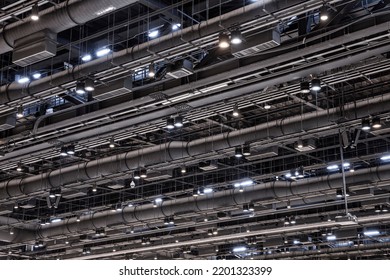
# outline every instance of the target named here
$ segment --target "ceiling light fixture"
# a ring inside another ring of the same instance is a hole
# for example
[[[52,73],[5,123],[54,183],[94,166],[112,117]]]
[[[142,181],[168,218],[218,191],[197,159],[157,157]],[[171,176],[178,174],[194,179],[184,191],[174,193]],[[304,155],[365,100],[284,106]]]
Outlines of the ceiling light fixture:
[[[85,83],[82,81],[77,81],[75,90],[77,94],[85,94],[86,90],[85,89]]]
[[[235,117],[239,117],[240,116],[240,112],[238,108],[238,106],[236,103],[233,107],[232,115]]]
[[[67,148],[67,154],[70,155],[74,155],[75,153],[75,146],[73,145],[69,145]]]
[[[330,241],[334,241],[338,238],[334,235],[329,235],[328,237],[327,235],[327,240]]]
[[[365,231],[364,234],[366,236],[371,236],[369,237],[373,236],[377,236],[381,234],[380,233],[378,230],[367,230],[369,231]]]
[[[103,48],[102,48],[96,51],[96,53],[95,53],[97,57],[102,57],[109,54],[111,51],[111,49],[106,47],[105,47]]]
[[[307,81],[302,81],[300,84],[300,89],[301,93],[307,94],[310,93],[310,83]]]
[[[182,166],[180,170],[181,173],[184,174],[187,172],[186,167],[187,166]]]
[[[242,149],[242,152],[243,156],[249,156],[251,155],[250,146],[249,144],[245,144]]]
[[[14,235],[14,231],[13,227],[10,227],[9,232],[10,235]]]
[[[37,4],[35,4],[32,6],[31,15],[31,19],[34,21],[38,21],[39,19],[39,8]]]
[[[139,170],[135,170],[133,173],[133,178],[137,180],[139,180],[141,178],[140,173],[140,171]]]
[[[219,42],[218,44],[220,48],[225,49],[230,47],[229,38],[229,36],[227,34],[221,33],[219,35]]]
[[[144,179],[145,178],[147,178],[147,170],[143,168],[143,169],[140,170],[140,177]]]
[[[61,147],[60,156],[67,156],[68,155],[67,150],[68,149],[64,146]]]
[[[372,121],[372,126],[374,129],[378,129],[382,127],[381,120],[379,116],[377,116],[373,118]]]
[[[321,83],[320,79],[316,78],[314,78],[313,80],[312,78],[311,85],[311,89],[315,91],[320,91],[321,89]]]
[[[298,147],[296,148],[301,148],[299,149],[303,148],[303,143],[302,139],[299,139],[297,142],[296,146]]]
[[[231,43],[235,45],[241,44],[243,40],[243,38],[240,30],[235,30],[231,32]]]
[[[266,103],[264,105],[264,109],[267,110],[271,109],[271,105],[270,105]]]
[[[390,154],[386,154],[388,155],[383,155],[380,159],[383,161],[389,161],[390,159]]]
[[[194,188],[192,194],[193,197],[198,197],[199,196],[198,189]]]
[[[235,150],[235,156],[236,158],[240,158],[243,157],[242,149],[241,145],[240,147],[236,147]]]
[[[32,75],[34,79],[38,79],[41,78],[42,74],[39,72],[34,72],[36,73],[32,73],[34,74]]]
[[[17,111],[16,116],[18,118],[22,118],[24,115],[23,105],[22,107],[21,105],[17,107]]]
[[[23,77],[18,77],[20,78],[16,81],[20,84],[25,84],[30,82],[30,78],[26,76],[21,76]]]
[[[23,166],[21,162],[18,162],[17,164],[16,171],[21,172],[23,171]]]
[[[361,129],[364,131],[369,131],[371,128],[369,119],[362,119]]]
[[[174,123],[174,119],[172,118],[168,118],[167,121],[166,128],[172,130],[170,129],[174,129],[175,127]]]
[[[326,21],[330,18],[329,17],[328,13],[327,8],[326,6],[322,6],[320,9],[319,14],[320,12],[320,17],[321,21]]]
[[[80,222],[81,220],[80,219],[80,215],[77,215],[76,218],[76,222]]]
[[[86,54],[82,56],[81,59],[83,62],[87,62],[92,60],[92,55],[88,54]]]
[[[85,90],[89,92],[91,92],[95,90],[95,87],[94,80],[90,79],[86,79],[85,82]]]
[[[183,126],[183,117],[181,116],[176,116],[174,119],[174,126],[178,128],[184,127]]]
[[[180,29],[181,25],[180,23],[175,23],[177,24],[172,24],[172,30],[174,31],[178,31],[176,30]]]
[[[111,138],[110,139],[109,147],[111,148],[115,148],[116,145],[113,137]]]
[[[330,171],[334,171],[339,170],[339,166],[335,164],[334,164],[327,166],[327,170]]]
[[[233,252],[237,253],[242,252],[244,252],[248,249],[246,247],[242,246],[238,247],[233,248]]]
[[[148,34],[148,37],[154,39],[152,38],[156,38],[159,34],[159,30],[152,30],[154,31],[150,31]]]
[[[156,73],[155,72],[154,65],[152,62],[149,66],[148,74],[149,78],[154,78]]]

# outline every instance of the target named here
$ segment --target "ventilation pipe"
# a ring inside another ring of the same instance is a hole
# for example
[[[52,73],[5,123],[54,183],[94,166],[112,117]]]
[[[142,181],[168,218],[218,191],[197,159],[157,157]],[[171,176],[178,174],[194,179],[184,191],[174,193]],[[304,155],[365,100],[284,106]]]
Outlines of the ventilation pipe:
[[[119,9],[137,2],[136,0],[83,0],[68,0],[40,12],[40,19],[35,22],[31,22],[31,19],[27,18],[22,21],[18,21],[14,23],[6,25],[0,32],[0,55],[13,49],[15,40],[25,37],[29,35],[45,29],[48,29],[54,33],[58,33],[76,26],[80,25],[97,18],[115,9]]]
[[[148,166],[170,161],[192,157],[242,145],[246,142],[253,142],[262,140],[270,137],[274,139],[295,133],[302,130],[307,131],[316,130],[316,132],[325,131],[336,124],[341,115],[338,107],[324,111],[318,111],[258,125],[252,127],[187,142],[175,141],[113,156],[67,167],[39,175],[5,181],[0,184],[0,200],[22,197],[46,191],[47,188],[95,179],[102,176],[135,170],[141,165]],[[372,114],[379,114],[387,111],[390,106],[390,95],[386,95],[365,101],[348,104],[344,106],[344,118],[353,119],[366,117],[368,111]]]
[[[238,22],[248,21],[248,19],[255,19],[265,15],[272,14],[280,10],[296,7],[297,13],[303,13],[302,9],[298,5],[304,4],[307,10],[309,4],[308,1],[300,1],[298,0],[278,2],[276,6],[276,0],[265,0],[260,2],[254,3],[212,19],[158,38],[150,41],[112,54],[109,61],[105,58],[100,58],[72,68],[72,74],[67,71],[63,71],[30,83],[27,92],[31,95],[49,90],[56,86],[67,84],[73,81],[76,74],[80,76],[86,75],[90,73],[97,73],[112,68],[112,65],[122,65],[142,58],[149,57],[151,53],[161,53],[165,51],[171,52],[173,46],[177,47],[185,44],[220,32],[231,26],[236,26]],[[25,97],[25,95],[21,90],[21,85],[12,82],[10,85],[0,87],[0,104],[5,104]],[[318,8],[322,4],[317,1],[310,1],[311,6],[310,9]],[[85,10],[80,8],[77,20],[82,20]],[[83,1],[87,7],[91,2],[95,5],[95,1]],[[0,38],[0,50],[3,45],[8,45]],[[57,18],[48,12],[49,17],[52,21]],[[50,29],[50,25],[45,23],[41,28],[45,27]],[[341,2],[336,0],[330,2]],[[116,1],[119,2],[129,2],[127,1]],[[66,9],[62,12],[66,14]],[[100,3],[105,1],[96,1]],[[55,26],[57,25],[51,22]]]
[[[326,191],[339,189],[342,184],[342,174],[339,173],[321,177],[305,179],[293,182],[287,181],[278,181],[256,185],[251,187],[247,187],[245,193],[241,193],[235,190],[227,190],[215,193],[211,196],[191,197],[177,199],[173,201],[164,201],[159,207],[155,208],[151,204],[147,205],[143,205],[131,208],[125,208],[119,213],[114,213],[110,210],[96,213],[94,215],[86,216],[79,222],[74,218],[39,229],[37,234],[41,238],[45,238],[71,234],[91,230],[102,227],[108,227],[119,224],[132,224],[140,221],[145,222],[156,219],[163,219],[164,217],[182,213],[194,212],[209,212],[214,209],[220,209],[234,205],[240,205],[254,201],[258,203],[273,199],[284,199],[289,196],[301,196],[317,194],[321,194]],[[364,182],[376,183],[382,181],[390,180],[390,164],[373,168],[357,170],[355,173],[348,173],[346,179],[348,185],[358,184]],[[31,232],[26,232],[26,235],[22,237],[20,242],[26,241],[35,238]]]

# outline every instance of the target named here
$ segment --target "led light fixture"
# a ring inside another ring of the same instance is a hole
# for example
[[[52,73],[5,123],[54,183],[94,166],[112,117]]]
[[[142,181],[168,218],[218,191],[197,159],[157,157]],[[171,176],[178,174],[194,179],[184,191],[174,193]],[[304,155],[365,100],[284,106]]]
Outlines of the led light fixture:
[[[149,67],[148,74],[149,78],[154,78],[156,73],[155,72],[154,65],[153,63],[149,65]]]
[[[371,128],[369,119],[362,119],[361,129],[364,131],[369,131]]]
[[[83,62],[87,62],[92,60],[92,56],[90,54],[86,54],[82,56],[81,59]]]
[[[382,127],[381,121],[380,117],[377,116],[373,118],[372,121],[372,126],[374,129],[378,129]]]
[[[231,32],[231,43],[235,45],[241,44],[243,40],[242,35],[240,31],[241,30],[235,30]]]
[[[326,6],[322,6],[320,9],[320,17],[321,21],[327,21],[329,18],[328,12]]]
[[[94,80],[90,79],[86,79],[88,80],[85,80],[85,91],[91,92],[95,90]]]
[[[230,47],[229,36],[227,34],[221,33],[219,35],[219,42],[218,44],[220,48],[225,49]]]
[[[32,6],[31,15],[31,19],[34,21],[38,21],[39,19],[39,9],[37,4],[35,4]]]
[[[82,81],[78,81],[76,84],[76,88],[75,90],[77,94],[85,94],[86,90],[85,89],[85,83]]]
[[[174,123],[174,119],[172,118],[168,118],[167,121],[166,128],[169,129],[173,129],[175,128]]]
[[[102,48],[96,51],[96,53],[95,53],[97,57],[102,57],[109,54],[112,51],[109,48],[105,47],[106,48]]]
[[[184,127],[183,126],[183,117],[181,116],[176,116],[174,119],[174,126],[178,128]]]
[[[304,81],[300,83],[300,89],[301,93],[307,94],[310,93],[310,83],[306,81]]]
[[[311,85],[311,89],[315,91],[317,91],[321,90],[321,83],[320,79],[316,78],[314,78],[313,80],[312,78]]]

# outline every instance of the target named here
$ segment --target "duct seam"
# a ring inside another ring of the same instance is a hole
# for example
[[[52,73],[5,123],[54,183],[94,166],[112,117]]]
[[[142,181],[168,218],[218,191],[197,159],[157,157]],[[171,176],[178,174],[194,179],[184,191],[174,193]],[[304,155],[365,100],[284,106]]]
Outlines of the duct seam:
[[[82,25],[82,23],[77,22],[72,16],[69,9],[69,1],[71,0],[67,0],[65,6],[66,13],[70,20],[76,25]]]

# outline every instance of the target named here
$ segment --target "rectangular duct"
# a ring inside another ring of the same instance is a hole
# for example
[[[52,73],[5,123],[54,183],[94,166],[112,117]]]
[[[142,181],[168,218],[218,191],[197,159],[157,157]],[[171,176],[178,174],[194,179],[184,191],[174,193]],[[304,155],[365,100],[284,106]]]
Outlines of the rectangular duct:
[[[148,177],[144,178],[145,181],[147,181],[151,182],[166,179],[172,178],[172,170],[165,170],[163,171],[155,171],[148,173]]]
[[[93,97],[98,100],[104,100],[121,96],[122,95],[128,94],[132,92],[132,78],[130,77],[126,77],[128,78],[118,80],[105,86],[97,87],[95,91],[94,92]]]
[[[275,30],[269,30],[264,32],[256,34],[252,36],[247,40],[241,44],[237,45],[231,45],[231,49],[233,56],[239,58],[252,55],[268,49],[273,48],[280,45],[281,41],[280,34]]]
[[[5,116],[0,117],[0,131],[3,131],[14,128],[16,124],[16,115],[14,112],[13,114]]]
[[[192,62],[186,59],[182,60],[184,61],[179,61],[174,64],[169,66],[166,75],[171,77],[177,79],[193,74],[193,67]]]
[[[250,156],[246,156],[245,158],[250,161],[252,161],[266,158],[273,157],[278,155],[278,147],[272,147],[264,149],[261,150],[257,153],[253,152]]]
[[[204,171],[208,171],[218,169],[218,166],[216,161],[212,161],[208,162],[200,162],[199,164],[199,168],[203,170]]]
[[[12,62],[19,66],[24,67],[38,62],[55,56],[57,49],[57,34],[53,33],[48,30],[43,30],[22,38],[15,41],[15,46],[13,52],[12,58]]]

